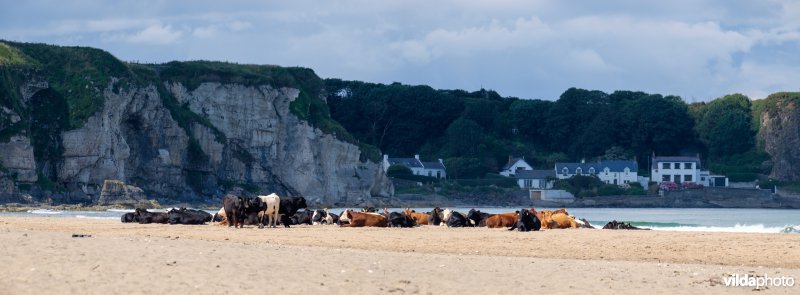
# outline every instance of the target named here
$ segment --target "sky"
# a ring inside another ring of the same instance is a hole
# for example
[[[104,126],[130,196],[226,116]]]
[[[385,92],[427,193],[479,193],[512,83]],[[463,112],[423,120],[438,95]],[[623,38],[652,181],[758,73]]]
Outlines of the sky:
[[[95,1],[2,0],[0,15],[0,39],[71,46],[88,46],[104,49],[123,61],[161,63],[176,60],[212,60],[242,63],[309,67],[321,77],[382,83],[426,84],[438,89],[495,90],[502,96],[554,100],[569,87],[606,91],[629,90],[680,96],[688,103],[706,101],[732,93],[742,93],[756,100],[778,91],[800,91],[800,0],[679,0],[661,1],[573,0],[423,0],[235,1],[177,0]]]

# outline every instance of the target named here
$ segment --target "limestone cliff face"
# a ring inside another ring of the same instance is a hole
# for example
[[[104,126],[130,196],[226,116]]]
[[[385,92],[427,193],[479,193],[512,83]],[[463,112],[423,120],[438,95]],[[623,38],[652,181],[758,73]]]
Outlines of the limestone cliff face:
[[[777,96],[770,96],[767,100],[772,100],[769,108],[762,113],[760,119],[760,125],[759,138],[763,143],[765,151],[771,155],[773,165],[770,177],[777,180],[786,181],[800,181],[800,109],[798,109],[798,100],[794,99]]]
[[[274,88],[268,85],[248,86],[235,84],[203,83],[193,91],[178,83],[165,83],[168,89],[179,103],[188,105],[192,111],[208,119],[210,123],[224,134],[227,142],[220,142],[209,128],[198,125],[194,126],[194,134],[203,150],[209,157],[210,170],[223,179],[255,183],[269,191],[301,195],[313,201],[329,203],[340,202],[354,202],[366,199],[374,195],[389,195],[392,190],[391,183],[386,177],[378,163],[359,161],[360,152],[357,146],[339,140],[312,127],[289,112],[290,103],[299,96],[300,90],[292,88]]]
[[[306,197],[310,202],[349,203],[368,201],[374,196],[393,194],[393,187],[378,163],[359,160],[361,152],[357,146],[340,140],[313,127],[290,112],[290,103],[299,96],[300,90],[288,87],[274,88],[269,84],[250,86],[233,83],[206,82],[191,90],[179,82],[168,81],[117,88],[119,80],[113,79],[101,92],[104,100],[103,107],[88,119],[82,127],[60,133],[63,152],[55,166],[57,178],[52,181],[65,188],[70,198],[99,201],[105,180],[115,179],[143,189],[150,198],[158,197],[184,202],[203,201],[214,202],[229,189],[239,186],[263,193],[277,192],[282,195],[297,195]],[[0,144],[0,160],[6,170],[16,175],[16,182],[31,184],[37,181],[37,166],[31,141],[24,132]],[[181,126],[164,102],[165,94],[186,108],[211,124],[192,123],[188,126]],[[203,161],[192,160],[192,143],[200,147]],[[46,85],[35,89],[26,86],[27,95],[34,95],[37,89],[47,89]],[[4,118],[19,119],[12,114],[5,114]],[[0,177],[6,183],[10,177]]]

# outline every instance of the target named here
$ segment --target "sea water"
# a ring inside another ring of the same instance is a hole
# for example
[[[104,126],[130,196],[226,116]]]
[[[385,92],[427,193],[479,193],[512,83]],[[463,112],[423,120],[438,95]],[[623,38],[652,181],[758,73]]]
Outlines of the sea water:
[[[592,225],[598,228],[613,220],[630,223],[635,226],[657,230],[706,232],[746,232],[769,233],[789,233],[800,234],[800,210],[786,209],[728,209],[706,208],[567,208],[569,213],[577,218],[587,219]],[[6,212],[0,213],[0,219],[4,216],[31,216],[55,218],[79,218],[119,220],[122,215],[133,210],[110,209],[103,211],[79,211],[38,209],[25,212]],[[474,209],[489,213],[507,213],[522,209],[515,207],[475,207]],[[472,207],[451,207],[450,209],[466,214]],[[346,208],[330,208],[330,212],[339,214]],[[429,212],[433,208],[411,208],[418,212]],[[388,208],[392,212],[404,210],[402,208]],[[551,210],[557,208],[535,208],[539,210]],[[169,209],[149,210],[156,212],[163,212]],[[218,210],[205,210],[213,215]]]

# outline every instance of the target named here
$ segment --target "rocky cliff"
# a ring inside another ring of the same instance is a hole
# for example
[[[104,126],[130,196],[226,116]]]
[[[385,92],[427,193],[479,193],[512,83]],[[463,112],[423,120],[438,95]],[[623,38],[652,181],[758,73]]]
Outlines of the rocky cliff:
[[[775,180],[786,181],[800,181],[800,93],[774,93],[764,100],[760,116],[759,140],[765,151],[772,156],[772,170],[769,176]]]
[[[172,63],[161,65],[123,64],[97,49],[67,48],[34,44],[1,43],[7,51],[0,50],[0,107],[0,161],[4,183],[14,182],[13,191],[5,195],[30,193],[39,198],[65,202],[97,202],[105,180],[115,179],[143,189],[148,197],[183,202],[215,202],[228,191],[238,190],[254,194],[276,192],[282,195],[301,195],[313,202],[341,204],[367,202],[374,196],[392,195],[393,188],[374,156],[367,156],[357,143],[334,121],[329,118],[321,80],[309,69],[202,62]],[[74,59],[81,59],[83,68],[74,71]]]

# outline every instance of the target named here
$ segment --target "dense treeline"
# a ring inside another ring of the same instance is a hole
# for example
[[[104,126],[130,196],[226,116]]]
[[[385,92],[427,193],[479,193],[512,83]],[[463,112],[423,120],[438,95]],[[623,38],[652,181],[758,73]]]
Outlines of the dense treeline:
[[[705,103],[687,104],[680,97],[631,91],[616,91],[609,94],[601,91],[569,88],[555,101],[502,97],[494,91],[482,89],[474,92],[459,90],[436,90],[426,86],[412,86],[396,83],[388,85],[328,79],[326,85],[332,117],[360,140],[378,147],[384,153],[395,156],[408,156],[419,154],[425,159],[445,158],[449,175],[458,178],[481,177],[487,173],[495,172],[506,162],[509,155],[522,156],[538,169],[551,169],[554,162],[605,159],[638,159],[641,174],[649,175],[649,156],[653,153],[660,155],[702,155],[706,167],[717,173],[730,173],[734,180],[752,180],[765,169],[760,164],[769,157],[757,149],[755,138],[757,128],[754,124],[751,99],[739,94],[730,95]]]

